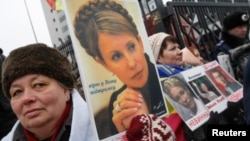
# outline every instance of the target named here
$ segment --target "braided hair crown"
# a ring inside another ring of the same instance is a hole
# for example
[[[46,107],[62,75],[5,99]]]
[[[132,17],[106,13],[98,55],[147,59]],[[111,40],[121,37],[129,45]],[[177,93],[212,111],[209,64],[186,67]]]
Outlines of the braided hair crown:
[[[86,51],[89,55],[93,57],[93,58],[97,56],[101,58],[102,60],[102,56],[98,48],[98,33],[103,32],[111,33],[113,34],[117,34],[124,31],[128,32],[128,30],[134,34],[138,35],[138,32],[135,24],[132,17],[131,17],[126,9],[120,4],[115,1],[107,0],[93,0],[95,1],[90,1],[87,3],[81,6],[78,11],[75,18],[74,23],[75,34],[79,41],[81,45]],[[126,22],[126,24],[121,23],[120,19],[115,19],[119,16],[125,19],[121,21]],[[124,25],[126,25],[126,30],[119,27]]]

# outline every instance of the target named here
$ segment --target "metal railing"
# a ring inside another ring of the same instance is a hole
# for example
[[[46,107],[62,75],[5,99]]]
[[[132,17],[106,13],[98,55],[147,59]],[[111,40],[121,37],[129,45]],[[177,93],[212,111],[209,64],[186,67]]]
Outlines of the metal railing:
[[[55,48],[59,49],[66,57],[67,55],[67,57],[71,63],[71,64],[73,71],[72,73],[76,83],[76,87],[83,98],[85,99],[84,93],[81,80],[80,77],[80,75],[77,63],[75,56],[75,55],[71,39],[69,37],[68,40],[64,43],[63,43],[58,47]]]
[[[163,25],[169,25],[171,22],[173,28],[167,27],[165,28],[171,28],[172,34],[176,35],[180,42],[182,47],[187,46],[187,47],[193,45],[197,46],[205,59],[211,60],[211,53],[220,38],[220,34],[222,30],[222,23],[225,16],[230,13],[234,11],[244,11],[249,13],[250,9],[248,4],[238,3],[194,3],[196,2],[191,3],[169,2],[165,10],[168,20],[162,20],[169,23]]]

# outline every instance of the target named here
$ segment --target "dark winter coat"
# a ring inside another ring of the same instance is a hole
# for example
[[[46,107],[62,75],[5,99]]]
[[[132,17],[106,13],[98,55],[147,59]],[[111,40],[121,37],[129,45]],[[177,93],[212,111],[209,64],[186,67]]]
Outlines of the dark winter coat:
[[[244,71],[243,87],[243,97],[244,107],[245,113],[247,124],[250,124],[250,58],[249,56],[247,64]]]
[[[9,132],[16,121],[17,120],[16,116],[12,110],[10,104],[9,100],[4,96],[2,89],[2,85],[1,81],[0,82],[0,139],[6,135]],[[2,54],[0,54],[0,68],[2,68],[2,64],[5,58],[6,57]],[[2,69],[0,69],[0,74],[2,73]],[[1,75],[0,76],[0,80],[1,80]]]
[[[225,31],[223,31],[222,34],[222,38],[219,43],[218,42],[213,52],[213,56],[215,60],[217,60],[217,56],[222,55],[229,55],[231,65],[234,71],[234,75],[235,75],[237,80],[242,83],[243,78],[244,68],[246,64],[246,61],[249,55],[250,51],[250,42],[247,37],[242,39],[243,38],[238,38],[229,34]]]

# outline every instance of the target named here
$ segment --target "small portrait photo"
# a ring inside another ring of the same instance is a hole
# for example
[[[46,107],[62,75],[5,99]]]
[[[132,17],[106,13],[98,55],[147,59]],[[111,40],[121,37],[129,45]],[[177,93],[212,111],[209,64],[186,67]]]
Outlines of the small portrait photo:
[[[242,86],[238,81],[237,81],[230,75],[223,70],[220,66],[215,67],[207,71],[206,72],[209,77],[213,82],[218,89],[220,90],[223,95],[227,97],[234,93],[243,87]]]
[[[190,88],[184,79],[180,77],[182,75],[178,75],[164,79],[161,81],[162,83],[163,90],[166,95],[169,99],[170,102],[172,102],[172,104],[180,115],[184,121],[186,121],[207,110],[203,103],[194,93]]]
[[[202,76],[189,82],[189,84],[195,92],[200,98],[203,102],[205,104],[206,104],[212,101],[221,96],[220,92],[217,90],[215,86],[214,86],[206,75]]]

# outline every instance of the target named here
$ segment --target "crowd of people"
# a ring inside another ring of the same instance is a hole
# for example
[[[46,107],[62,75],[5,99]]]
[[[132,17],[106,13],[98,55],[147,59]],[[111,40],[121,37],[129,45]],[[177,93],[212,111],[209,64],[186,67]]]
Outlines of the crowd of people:
[[[232,57],[230,50],[240,47],[249,42],[248,38],[249,20],[249,15],[244,12],[235,12],[225,18],[223,25],[222,39],[216,46],[213,56],[216,61],[217,56],[226,54],[230,56],[231,65],[234,69],[237,82],[228,81],[218,70],[211,70],[211,75],[214,79],[214,83],[222,88],[225,96],[230,95],[241,87],[242,82],[244,98],[236,103],[228,102],[228,109],[219,114],[211,112],[209,121],[192,132],[184,122],[205,109],[205,107],[199,99],[192,95],[190,89],[178,77],[172,77],[186,70],[191,69],[206,62],[200,55],[199,50],[191,50],[193,56],[199,63],[191,64],[186,62],[183,58],[185,55],[176,37],[167,33],[161,32],[149,36],[149,40],[155,61],[156,66],[151,62],[148,54],[144,52],[142,39],[132,18],[120,4],[114,2],[104,1],[99,1],[95,7],[92,3],[87,4],[79,9],[75,19],[75,34],[81,45],[92,58],[106,69],[114,74],[122,81],[124,85],[116,91],[112,93],[109,104],[109,115],[110,131],[113,135],[125,131],[130,131],[126,134],[129,140],[133,140],[138,132],[144,131],[143,127],[138,127],[135,123],[141,121],[141,117],[151,119],[150,122],[158,122],[167,126],[167,132],[161,135],[163,140],[190,141],[188,140],[201,141],[206,141],[206,130],[208,124],[250,124],[250,110],[248,105],[250,105],[250,89],[249,85],[250,65],[250,59],[244,62],[244,71],[235,60],[241,55],[236,58]],[[4,141],[15,141],[19,140],[26,141],[69,140],[76,141],[81,140],[88,141],[92,141],[96,140],[96,134],[90,118],[90,112],[87,104],[75,88],[75,81],[73,78],[71,65],[68,59],[56,49],[41,43],[36,43],[14,49],[6,58],[3,54],[2,49],[0,58],[1,64],[1,71],[0,112],[1,116],[0,121],[0,138]],[[192,83],[200,94],[200,96],[211,101],[219,96],[209,90],[205,83],[196,84]],[[175,102],[179,104],[180,108],[185,109],[184,113],[178,113],[177,110],[169,105],[172,109],[168,115],[161,118],[156,114],[166,111],[166,107],[162,105],[156,109],[152,108],[158,106],[164,100],[168,103]],[[170,99],[162,99],[162,98],[160,86],[167,95]],[[105,5],[105,8],[97,10],[98,5]],[[247,53],[243,55],[245,61],[248,56]],[[131,136],[132,129],[137,131]],[[144,137],[136,136],[137,140]],[[159,82],[159,78],[164,81]],[[99,26],[98,28],[91,25]],[[89,17],[85,15],[93,15]]]

